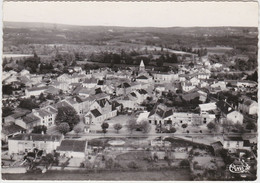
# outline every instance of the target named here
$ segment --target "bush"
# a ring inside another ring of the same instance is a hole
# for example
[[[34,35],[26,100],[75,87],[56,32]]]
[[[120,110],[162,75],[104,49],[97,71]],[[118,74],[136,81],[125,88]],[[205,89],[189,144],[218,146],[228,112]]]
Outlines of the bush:
[[[172,127],[170,129],[170,133],[175,133],[176,132],[176,128]]]
[[[185,159],[180,162],[180,166],[186,167],[184,166],[190,166],[190,164],[188,160],[186,159]]]
[[[130,162],[129,162],[127,166],[129,167],[127,168],[137,169],[138,167],[136,163],[137,162],[132,161]]]
[[[195,152],[194,155],[195,156],[199,156],[201,154],[199,152]]]

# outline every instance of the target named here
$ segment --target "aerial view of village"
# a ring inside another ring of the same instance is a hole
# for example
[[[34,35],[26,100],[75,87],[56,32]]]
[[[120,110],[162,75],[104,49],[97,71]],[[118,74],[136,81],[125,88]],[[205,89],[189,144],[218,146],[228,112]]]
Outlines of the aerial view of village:
[[[52,23],[10,21],[6,18],[3,24],[2,85],[1,173],[4,180],[164,180],[220,180],[256,180],[257,176],[258,80],[258,33],[257,26],[194,26],[190,27],[172,26],[165,27],[147,26],[95,26]]]

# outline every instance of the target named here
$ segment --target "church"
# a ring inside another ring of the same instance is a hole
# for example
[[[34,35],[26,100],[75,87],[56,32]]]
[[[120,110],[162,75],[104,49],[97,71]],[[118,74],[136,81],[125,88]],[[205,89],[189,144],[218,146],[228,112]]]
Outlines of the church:
[[[143,60],[141,60],[139,67],[138,73],[136,78],[135,78],[137,82],[146,83],[148,83],[152,82],[152,78],[146,70],[145,67]]]

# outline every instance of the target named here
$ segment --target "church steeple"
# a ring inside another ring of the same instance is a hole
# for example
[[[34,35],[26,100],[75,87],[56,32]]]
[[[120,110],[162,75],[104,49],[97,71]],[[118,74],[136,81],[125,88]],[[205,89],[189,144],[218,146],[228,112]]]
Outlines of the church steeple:
[[[142,59],[139,67],[139,71],[145,71],[145,66],[143,61]]]

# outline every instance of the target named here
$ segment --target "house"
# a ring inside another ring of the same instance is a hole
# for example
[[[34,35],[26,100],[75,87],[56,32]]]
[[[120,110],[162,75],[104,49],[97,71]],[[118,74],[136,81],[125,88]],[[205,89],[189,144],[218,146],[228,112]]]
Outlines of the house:
[[[68,91],[69,89],[69,83],[65,82],[56,81],[52,81],[54,82],[49,85],[59,89],[63,91]]]
[[[30,78],[31,83],[34,85],[38,83],[41,83],[43,78],[43,76],[41,75],[31,75]]]
[[[170,109],[163,105],[158,105],[151,111],[148,117],[148,119],[149,123],[157,125],[157,124],[162,125],[162,124],[167,125],[181,126],[183,124],[190,124],[190,125],[194,124],[198,124],[207,123],[211,122],[215,120],[215,115],[211,114],[200,115],[200,114],[188,112],[176,112],[172,109]]]
[[[242,137],[240,136],[224,136],[223,139],[223,148],[226,149],[242,149],[244,145],[244,141]]]
[[[82,67],[76,66],[73,68],[75,72],[81,73],[82,71]]]
[[[83,81],[82,86],[88,88],[92,88],[97,86],[97,79],[93,78],[88,78],[90,79],[85,79],[85,81]]]
[[[116,94],[117,96],[121,95],[125,95],[131,92],[132,90],[131,86],[128,82],[124,82],[122,83],[116,87]]]
[[[238,108],[241,112],[252,115],[257,114],[258,114],[258,104],[257,102],[250,99],[246,99],[241,103],[239,103]]]
[[[28,98],[32,96],[39,96],[40,94],[45,92],[49,87],[47,86],[43,86],[45,87],[36,87],[25,89],[25,97]]]
[[[78,115],[82,115],[89,111],[90,107],[90,106],[94,101],[95,99],[93,97],[89,97],[75,96],[77,97],[73,97],[65,99],[60,102],[59,102],[56,104],[57,108],[64,106],[68,106],[73,107],[78,114]]]
[[[136,103],[137,102],[132,100],[127,96],[121,99],[119,99],[116,101],[122,105],[124,109],[129,110],[127,109],[132,110],[145,110],[145,107],[140,105]]]
[[[154,83],[169,83],[175,80],[178,80],[179,79],[179,75],[178,74],[170,73],[164,73],[160,72],[158,73],[152,73],[154,81],[156,82]]]
[[[182,90],[185,92],[190,92],[188,91],[192,90],[196,88],[191,82],[186,82],[186,81],[182,83]]]
[[[253,81],[247,80],[241,80],[237,81],[237,87],[241,88],[239,87],[243,88],[241,87],[247,87],[252,88],[256,87],[258,83]]]
[[[70,80],[70,76],[69,78],[68,74],[64,74],[60,75],[58,78],[57,76],[57,81],[62,82],[69,82]]]
[[[61,90],[53,86],[49,86],[47,90],[44,91],[44,93],[54,95],[59,95],[60,91]]]
[[[146,121],[148,119],[149,113],[150,112],[142,112],[144,113],[140,113],[136,121],[138,123],[143,122],[141,121]]]
[[[194,86],[198,86],[200,82],[200,80],[196,77],[192,77],[190,80],[190,81]]]
[[[35,116],[37,116],[40,120],[41,125],[43,125],[47,127],[53,126],[55,123],[55,119],[58,112],[57,109],[52,106],[48,106],[45,108],[39,109],[37,110],[33,109],[32,112]]]
[[[32,87],[33,84],[32,83],[29,77],[30,76],[20,76],[19,79],[19,81],[25,85],[27,87]]]
[[[28,110],[23,110],[19,108],[18,108],[14,111],[12,112],[14,113],[10,115],[3,118],[3,125],[9,125],[18,121],[22,121],[22,117],[23,117],[30,113],[30,111]]]
[[[84,97],[89,97],[90,95],[94,95],[95,93],[95,89],[93,88],[77,87],[73,92],[75,94],[77,94]]]
[[[137,77],[136,80],[137,82],[146,83],[150,83],[152,81],[150,77],[149,79],[148,77],[144,75],[141,75]]]
[[[216,103],[214,102],[212,103],[199,104],[200,112],[202,114],[207,114],[208,111],[216,110],[217,108]]]
[[[215,89],[213,88],[220,88],[222,90],[226,90],[227,89],[226,86],[226,82],[224,81],[217,81],[219,82],[214,82],[211,86],[210,84],[211,88]]]
[[[28,132],[32,131],[33,127],[40,125],[41,125],[41,121],[40,118],[31,113],[27,115],[23,117],[22,116],[22,120],[16,121],[15,124],[25,129],[26,129],[27,133]]]
[[[28,70],[24,69],[21,71],[20,72],[20,76],[23,76],[31,74],[30,73]]]
[[[227,114],[227,120],[231,121],[236,124],[236,123],[243,124],[243,120],[244,118],[243,114],[239,113],[241,112],[235,111],[233,111]]]
[[[62,156],[64,155],[66,157],[80,158],[84,158],[86,157],[88,153],[87,152],[87,141],[79,140],[62,140],[60,144],[61,145],[57,147],[56,151]]]
[[[140,104],[144,102],[144,100],[146,100],[149,95],[148,95],[147,91],[143,89],[139,89],[139,90],[134,91],[129,94],[128,96],[130,100],[135,101],[135,103]]]
[[[26,131],[25,129],[15,124],[9,124],[11,125],[4,126],[2,127],[1,136],[1,140],[5,142],[9,141],[8,140],[8,138],[10,138],[18,134],[20,134]]]
[[[105,120],[116,116],[118,111],[118,106],[120,104],[116,105],[115,101],[114,103],[109,101],[109,100],[105,98],[103,99],[97,100],[90,106],[90,110],[85,116],[85,123],[89,124],[97,122],[101,122],[105,121]]]
[[[58,78],[57,76],[57,81],[62,82],[67,82],[68,84],[75,83],[79,82],[80,80],[80,79],[84,78],[84,75],[81,76],[77,74],[75,75],[62,74],[62,76],[61,74]]]
[[[63,137],[64,136],[57,135],[37,134],[20,134],[8,139],[8,153],[11,154],[24,154],[25,152],[29,152],[33,150],[35,148],[45,151],[46,153],[50,153],[54,151],[60,144]]]

